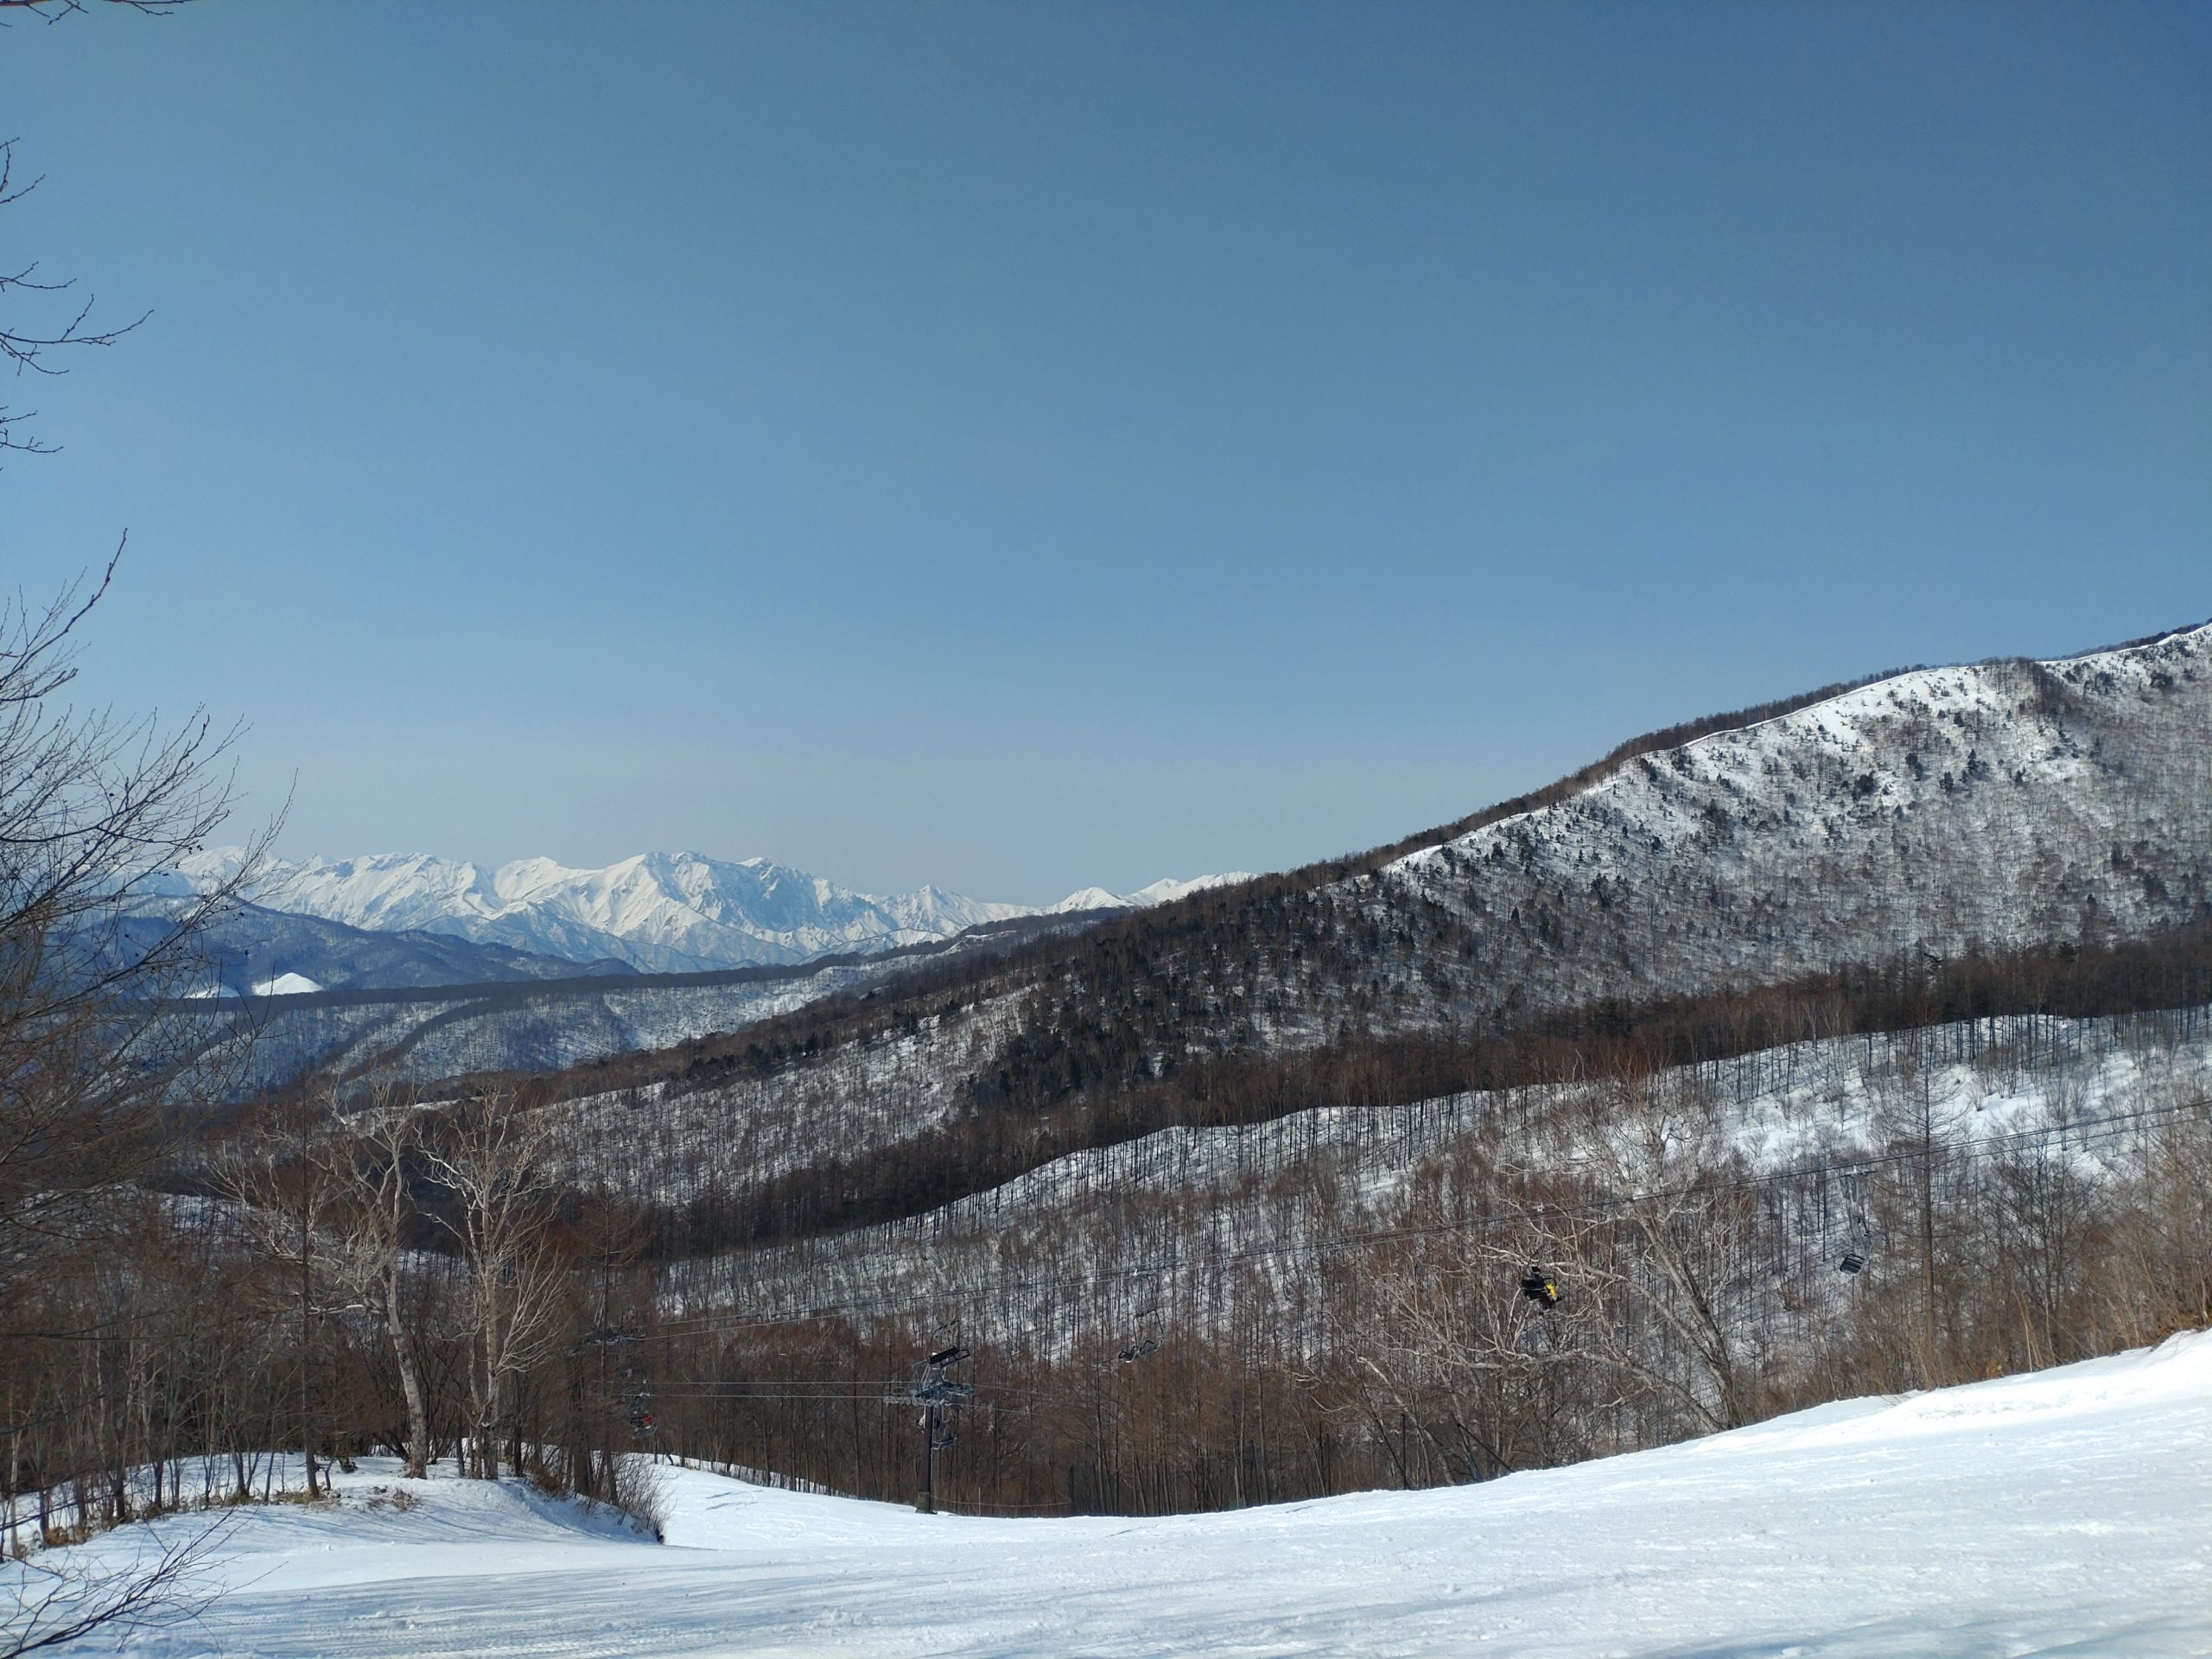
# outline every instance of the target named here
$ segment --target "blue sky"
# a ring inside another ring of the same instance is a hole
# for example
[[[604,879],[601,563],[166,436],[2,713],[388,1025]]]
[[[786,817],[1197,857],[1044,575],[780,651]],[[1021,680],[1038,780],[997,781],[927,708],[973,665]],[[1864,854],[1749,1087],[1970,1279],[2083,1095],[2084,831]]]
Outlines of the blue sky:
[[[163,20],[101,16],[0,33],[6,132],[42,188],[0,218],[0,240],[147,325],[65,379],[6,390],[65,450],[0,471],[0,574],[40,594],[130,532],[131,551],[87,658],[86,690],[120,706],[238,716],[248,818],[294,793],[286,849],[602,861],[646,848],[774,856],[876,891],[928,881],[1011,900],[1224,868],[1270,868],[1392,838],[1565,772],[1636,731],[1896,664],[2082,648],[2212,615],[2212,13],[2153,5],[730,5],[206,2]]]

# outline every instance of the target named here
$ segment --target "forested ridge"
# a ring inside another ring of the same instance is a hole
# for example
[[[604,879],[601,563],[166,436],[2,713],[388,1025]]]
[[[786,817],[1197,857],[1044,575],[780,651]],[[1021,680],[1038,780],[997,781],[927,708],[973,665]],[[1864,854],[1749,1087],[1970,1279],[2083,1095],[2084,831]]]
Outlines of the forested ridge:
[[[1252,1122],[1332,1101],[1389,1103],[1558,1071],[1564,1055],[1623,1043],[1681,1061],[1854,1028],[1892,1029],[1976,1013],[2112,1012],[2196,1001],[2212,823],[2212,672],[2200,628],[2050,664],[2018,661],[1916,671],[1653,733],[1544,791],[1375,853],[1206,893],[985,959],[936,966],[709,1039],[546,1077],[479,1079],[558,1100],[581,1125],[614,1114],[639,1149],[626,1161],[655,1193],[682,1192],[658,1233],[669,1254],[885,1219],[994,1185],[1067,1150],[1133,1138],[1173,1124]]]

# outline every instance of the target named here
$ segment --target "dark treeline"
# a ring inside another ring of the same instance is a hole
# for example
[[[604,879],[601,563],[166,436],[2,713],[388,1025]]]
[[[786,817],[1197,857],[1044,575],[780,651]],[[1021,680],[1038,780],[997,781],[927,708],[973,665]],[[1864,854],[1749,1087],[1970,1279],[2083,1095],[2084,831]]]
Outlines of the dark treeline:
[[[543,1124],[507,1096],[486,1096],[426,1113],[395,1094],[341,1114],[333,1096],[304,1092],[228,1120],[186,1154],[198,1194],[118,1185],[81,1194],[41,1241],[23,1247],[0,1327],[0,1494],[17,1551],[181,1505],[317,1496],[327,1463],[389,1447],[417,1475],[442,1459],[479,1478],[519,1472],[553,1490],[621,1502],[632,1498],[619,1454],[632,1445],[621,1376],[592,1335],[636,1310],[620,1303],[619,1270],[634,1253],[619,1216],[552,1183],[543,1159]]]

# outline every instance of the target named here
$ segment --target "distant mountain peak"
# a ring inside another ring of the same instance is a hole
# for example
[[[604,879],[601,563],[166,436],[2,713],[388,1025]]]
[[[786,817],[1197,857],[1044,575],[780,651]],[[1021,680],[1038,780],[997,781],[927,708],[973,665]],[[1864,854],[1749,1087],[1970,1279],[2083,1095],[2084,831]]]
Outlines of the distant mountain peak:
[[[424,853],[385,853],[275,861],[259,874],[251,897],[262,907],[373,932],[422,931],[588,963],[616,960],[648,973],[803,963],[828,954],[874,951],[950,938],[979,924],[1039,913],[1141,907],[1242,876],[1161,881],[1128,895],[1090,887],[1043,912],[1033,907],[974,899],[931,884],[889,897],[861,893],[761,855],[730,861],[688,850],[638,853],[593,869],[541,856],[514,860],[493,868]],[[194,855],[179,866],[187,879],[204,886],[235,874],[245,858],[242,849],[225,847]]]
[[[1117,893],[1096,886],[1081,888],[1046,909],[1046,913],[1071,913],[1098,910],[1141,909],[1173,901],[1192,893],[1257,879],[1251,872],[1228,872],[1186,879],[1165,878],[1128,893]]]

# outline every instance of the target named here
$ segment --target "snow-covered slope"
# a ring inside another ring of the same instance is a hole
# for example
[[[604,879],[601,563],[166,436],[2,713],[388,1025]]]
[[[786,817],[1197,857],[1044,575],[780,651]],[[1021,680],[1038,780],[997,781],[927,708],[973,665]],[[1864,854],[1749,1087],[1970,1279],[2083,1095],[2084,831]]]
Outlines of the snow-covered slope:
[[[241,1510],[210,1564],[226,1594],[195,1622],[79,1645],[171,1659],[219,1654],[398,1659],[398,1656],[931,1655],[1056,1659],[1064,1655],[1498,1656],[1514,1658],[1959,1659],[2056,1654],[2164,1659],[2212,1651],[2212,1335],[2198,1333],[2144,1351],[1923,1395],[1844,1402],[1700,1441],[1468,1487],[1369,1494],[1232,1513],[1147,1519],[975,1519],[762,1489],[691,1469],[664,1469],[668,1547],[652,1546],[521,1490],[444,1478],[408,1483],[376,1460],[346,1479],[343,1507]],[[147,1541],[143,1525],[80,1546],[74,1557],[127,1560]],[[189,1514],[152,1523],[169,1534],[199,1524]]]
[[[1222,1340],[1243,1325],[1295,1331],[1314,1286],[1335,1269],[1378,1287],[1346,1242],[1431,1230],[1438,1215],[1500,1205],[1486,1175],[1494,1160],[1551,1167],[1590,1167],[1585,1146],[1560,1125],[1590,1121],[1580,1106],[1608,1099],[1604,1087],[1579,1083],[1458,1094],[1392,1105],[1335,1104],[1249,1124],[1181,1126],[1055,1158],[1008,1181],[908,1217],[786,1246],[738,1249],[671,1265],[663,1281],[671,1307],[687,1313],[735,1306],[759,1319],[817,1309],[954,1303],[963,1341],[1040,1353],[1116,1344],[1165,1306],[1185,1328]],[[1955,1162],[1936,1196],[1961,1202],[1980,1170],[2028,1156],[2069,1166],[2083,1197],[2133,1178],[2145,1125],[2203,1122],[2187,1104],[2212,1098],[2212,1007],[2107,1019],[2007,1018],[1793,1044],[1649,1076],[1644,1098],[1675,1102],[1678,1141],[1707,1110],[1717,1115],[1712,1155],[1766,1183],[1761,1201],[1785,1220],[1758,1254],[1762,1270],[1726,1291],[1728,1317],[1769,1337],[1815,1312],[1837,1286],[1837,1255],[1855,1243],[1874,1260],[1864,1286],[1915,1274],[1912,1243],[1883,1230],[1878,1198],[1906,1100]],[[703,1192],[742,1193],[809,1157],[852,1159],[870,1135],[910,1135],[945,1116],[950,1103],[916,1063],[924,1032],[822,1070],[823,1092],[879,1102],[880,1129],[760,1088],[588,1096],[560,1105],[562,1168],[570,1179],[680,1210]],[[1823,1202],[1824,1168],[1853,1168],[1862,1211]]]
[[[639,855],[601,868],[575,868],[543,857],[491,868],[423,854],[391,854],[274,863],[256,884],[252,897],[268,910],[308,916],[372,932],[422,931],[583,963],[615,960],[652,973],[803,963],[830,953],[878,950],[949,938],[980,924],[1041,913],[1031,907],[977,900],[931,886],[887,897],[862,893],[761,857],[733,861],[682,853]],[[1124,896],[1090,887],[1050,908],[1050,912],[1145,906],[1243,877],[1208,876],[1188,881],[1165,880]],[[197,854],[181,866],[188,881],[203,885],[234,874],[244,855],[234,848]]]
[[[1386,1023],[1422,1023],[1445,1011],[1492,1008],[1507,995],[1532,1007],[1614,995],[1678,995],[1902,957],[2128,938],[2212,914],[2212,626],[2139,645],[2045,663],[2015,660],[1899,674],[1789,714],[1639,758],[1567,799],[1411,854],[1338,891],[1359,912],[1412,920],[1416,952],[1442,957],[1440,998],[1411,982],[1376,1011]],[[1385,985],[1427,964],[1387,953],[1375,963]]]

